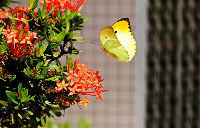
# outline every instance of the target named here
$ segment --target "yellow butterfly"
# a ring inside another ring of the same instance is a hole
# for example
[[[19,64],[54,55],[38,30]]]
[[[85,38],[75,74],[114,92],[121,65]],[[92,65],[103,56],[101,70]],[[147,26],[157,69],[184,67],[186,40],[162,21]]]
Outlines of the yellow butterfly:
[[[129,19],[127,18],[123,18],[119,20],[111,26],[105,27],[100,33],[100,40],[102,44],[103,47],[102,48],[104,52],[108,54],[115,59],[122,62],[127,62],[131,60],[135,56],[136,50],[136,42],[131,31]]]

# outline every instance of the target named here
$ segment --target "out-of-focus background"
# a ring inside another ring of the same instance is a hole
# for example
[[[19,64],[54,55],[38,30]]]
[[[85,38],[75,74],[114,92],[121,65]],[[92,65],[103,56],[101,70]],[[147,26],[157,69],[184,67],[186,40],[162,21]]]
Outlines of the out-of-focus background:
[[[147,91],[146,95],[147,99],[146,104],[146,126],[149,128],[200,128],[200,113],[199,109],[200,103],[200,56],[200,33],[199,29],[200,13],[199,9],[200,5],[200,1],[190,0],[163,0],[155,1],[149,0],[147,6],[148,23],[147,28]]]
[[[147,68],[146,72],[147,76],[146,111],[145,117],[146,123],[146,127],[151,128],[200,128],[200,30],[199,32],[200,24],[200,1],[192,0],[148,0],[147,5],[147,48],[146,52],[147,62]]]
[[[103,93],[103,97],[104,101],[98,101],[94,98],[91,103],[88,104],[88,108],[81,107],[81,109],[76,105],[72,106],[65,111],[65,117],[56,118],[55,122],[63,123],[67,121],[70,121],[73,127],[76,128],[79,114],[80,114],[85,118],[89,119],[92,123],[93,128],[129,128],[133,127],[134,123],[134,92],[135,84],[134,86],[135,76],[135,69],[136,59],[134,59],[130,62],[127,63],[119,62],[107,55],[101,50],[101,44],[99,38],[100,31],[107,26],[111,26],[117,21],[122,18],[127,17],[130,19],[132,30],[135,37],[136,27],[136,0],[88,0],[87,2],[80,12],[81,12],[84,17],[88,17],[88,22],[84,25],[85,29],[82,31],[82,35],[85,41],[80,43],[78,42],[76,43],[75,47],[84,51],[81,54],[75,57],[76,59],[80,59],[80,63],[85,63],[87,60],[88,67],[94,70],[94,71],[99,70],[101,75],[105,80],[102,84],[107,92]],[[28,4],[28,0],[17,0],[20,2],[20,6],[26,6]],[[90,43],[94,41],[96,43]],[[12,6],[16,6],[16,4]]]

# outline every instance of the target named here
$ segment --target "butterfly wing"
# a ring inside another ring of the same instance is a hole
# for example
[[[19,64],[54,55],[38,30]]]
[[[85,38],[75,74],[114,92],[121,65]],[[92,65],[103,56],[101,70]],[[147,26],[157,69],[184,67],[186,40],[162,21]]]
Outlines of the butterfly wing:
[[[129,61],[135,56],[136,50],[136,42],[131,31],[129,19],[128,18],[125,18],[121,19],[115,23],[112,27],[115,34],[120,43],[128,52],[129,57],[128,61]]]
[[[115,59],[119,61],[126,62],[130,59],[129,58],[128,51],[121,45],[116,36],[111,26],[105,28],[101,31],[100,36],[100,40],[102,44],[104,52],[105,52],[109,55]]]

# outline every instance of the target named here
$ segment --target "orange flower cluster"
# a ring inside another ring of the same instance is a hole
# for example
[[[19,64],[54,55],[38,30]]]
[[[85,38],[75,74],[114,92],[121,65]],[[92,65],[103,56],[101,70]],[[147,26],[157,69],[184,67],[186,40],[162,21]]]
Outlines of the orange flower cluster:
[[[14,17],[15,21],[15,24],[19,26],[19,25],[23,24],[22,18],[28,20],[29,19],[26,12],[27,11],[31,8],[29,6],[26,8],[23,7],[25,6],[21,7],[17,6],[19,7],[13,8],[15,9],[8,10],[8,13],[12,15],[12,16],[15,15],[15,19]]]
[[[7,17],[12,18],[7,11],[2,11],[4,10],[0,9],[0,23],[3,24],[5,23],[5,20]]]
[[[7,26],[7,30],[4,30],[2,31],[4,36],[5,36],[6,41],[11,54],[12,54],[13,57],[20,59],[24,57],[25,56],[29,56],[35,52],[40,49],[38,49],[31,53],[32,49],[37,42],[38,41],[37,34],[36,32],[31,32],[29,31],[29,27],[28,23],[23,31],[23,33],[21,37],[20,34],[22,30],[23,26],[22,23],[19,27],[18,25],[18,30],[12,30],[13,25],[9,26]],[[35,38],[36,39],[34,43],[30,42]]]
[[[27,11],[31,8],[30,7],[28,4],[27,8],[21,7],[17,7],[13,9],[7,10],[9,11],[4,11],[0,9],[0,22],[3,23],[4,23],[5,19],[8,18],[13,19],[15,20],[15,24],[18,26],[22,24],[25,26],[24,21],[23,23],[22,19],[26,19],[27,21],[29,19],[27,15],[28,15]],[[37,15],[36,13],[35,15]]]
[[[5,18],[10,17],[9,13],[5,11],[4,12],[1,8],[0,11],[0,19],[4,19]]]
[[[86,66],[87,64],[88,63],[83,64],[79,64],[79,61],[75,60],[73,70],[70,70],[70,63],[68,63],[68,70],[70,71],[63,73],[67,75],[66,80],[68,80],[68,82],[66,84],[64,79],[62,82],[56,84],[55,90],[51,90],[55,92],[59,92],[63,89],[65,89],[67,91],[69,96],[72,95],[77,94],[86,95],[85,99],[81,99],[79,103],[77,104],[84,104],[85,107],[87,107],[86,103],[92,102],[89,100],[87,100],[88,95],[92,96],[96,96],[97,101],[98,99],[103,100],[102,96],[101,98],[101,93],[107,91],[105,90],[100,90],[103,88],[101,84],[99,83],[103,81],[99,75],[98,76],[99,72],[98,70],[96,73]]]
[[[46,0],[46,10],[49,11],[53,8],[55,7],[54,16],[57,16],[57,11],[58,7],[61,11],[61,12],[65,12],[67,8],[68,9],[71,10],[75,12],[81,11],[80,10],[84,5],[87,1],[88,0],[75,0],[74,4],[72,1],[73,0]],[[40,0],[43,6],[44,3],[44,0]]]

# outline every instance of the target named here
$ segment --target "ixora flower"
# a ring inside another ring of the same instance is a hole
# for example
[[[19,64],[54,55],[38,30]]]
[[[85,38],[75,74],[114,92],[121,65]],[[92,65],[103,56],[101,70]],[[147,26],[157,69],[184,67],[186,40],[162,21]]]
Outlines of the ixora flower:
[[[34,46],[37,42],[38,40],[36,32],[30,32],[29,29],[29,25],[27,24],[23,31],[22,28],[23,25],[21,24],[22,25],[18,26],[18,30],[13,30],[13,25],[9,26],[7,26],[7,30],[2,30],[3,34],[5,37],[9,51],[12,57],[16,58],[21,59],[26,56],[30,56],[31,55],[35,52],[39,50],[40,49],[36,49],[33,53],[32,50]],[[32,41],[35,37],[35,41],[32,45]],[[19,34],[22,33],[22,35]]]
[[[7,10],[9,11],[4,11],[0,9],[0,22],[4,23],[4,20],[7,18],[13,19],[15,20],[15,24],[18,26],[22,24],[24,24],[25,27],[24,21],[23,23],[22,19],[26,19],[27,20],[29,19],[27,15],[28,15],[27,11],[30,10],[30,6],[28,4],[27,8],[21,7],[19,7],[19,6],[13,9]]]
[[[80,10],[84,5],[87,1],[88,0],[75,0],[75,2],[74,2],[71,0],[46,0],[46,10],[49,11],[53,8],[55,7],[54,15],[57,16],[57,11],[58,7],[61,11],[61,12],[65,12],[66,8],[67,9],[71,10],[75,12],[79,12]],[[43,6],[44,3],[44,0],[40,0]]]
[[[0,11],[0,19],[4,19],[5,18],[10,17],[9,13],[5,11],[4,12],[1,8]]]
[[[27,8],[24,8],[24,5],[23,7],[19,7],[19,6],[13,9],[9,10],[8,9],[8,13],[12,15],[12,16],[16,15],[15,16],[14,20],[15,18],[15,24],[19,26],[19,25],[23,24],[22,18],[23,19],[29,20],[27,19],[29,19],[27,15],[28,15],[27,11],[31,9],[30,8],[28,5]]]
[[[5,23],[5,19],[8,17],[12,19],[12,18],[9,14],[9,12],[5,11],[4,12],[1,8],[0,11],[0,24],[4,24]]]
[[[82,100],[77,103],[80,104],[78,105],[83,104],[86,109],[87,107],[87,103],[90,103],[92,101],[88,100],[87,101],[88,95],[84,98],[86,99],[80,99]]]
[[[68,83],[64,82],[66,81],[64,80],[61,82],[56,84],[55,90],[51,90],[55,92],[59,92],[63,89],[65,89],[68,94],[68,96],[76,94],[83,95],[87,95],[85,98],[86,99],[79,99],[81,100],[77,103],[80,104],[84,104],[84,106],[87,107],[85,104],[90,102],[91,101],[87,100],[88,95],[93,96],[96,96],[97,101],[98,99],[103,100],[102,96],[101,98],[101,93],[106,91],[108,90],[102,90],[103,86],[99,83],[103,81],[99,75],[98,76],[99,72],[98,70],[96,73],[86,66],[87,64],[88,63],[83,64],[79,64],[79,61],[75,60],[73,70],[70,70],[70,63],[68,63],[68,72],[64,72],[65,75],[66,73],[66,80],[68,80]]]

